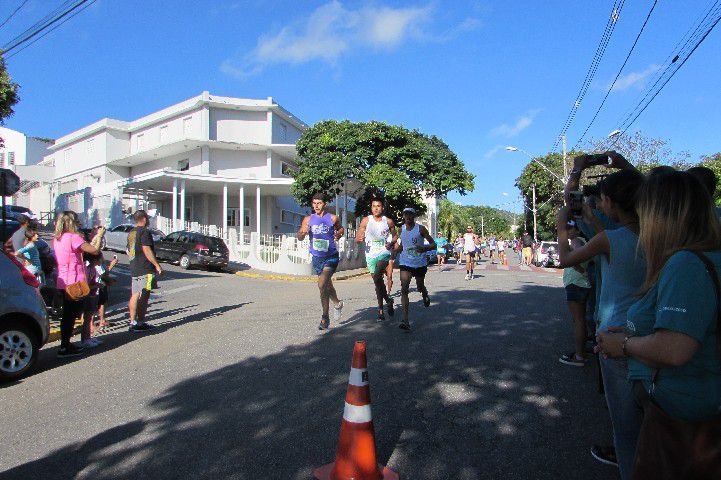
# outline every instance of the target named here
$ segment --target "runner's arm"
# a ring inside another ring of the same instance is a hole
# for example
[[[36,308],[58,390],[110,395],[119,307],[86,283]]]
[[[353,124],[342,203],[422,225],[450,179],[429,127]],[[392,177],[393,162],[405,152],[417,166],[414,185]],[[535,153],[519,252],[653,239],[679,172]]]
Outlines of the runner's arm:
[[[420,225],[419,231],[423,238],[429,242],[429,244],[418,247],[417,250],[421,252],[425,252],[434,250],[438,249],[435,241],[428,231],[424,226]]]
[[[143,245],[142,248],[143,252],[148,260],[155,268],[158,274],[162,274],[162,269],[158,262],[152,249],[153,248],[149,246]]]
[[[389,229],[391,236],[390,247],[386,246],[390,250],[397,243],[398,239],[398,232],[395,223],[392,219],[388,218],[387,221]]]
[[[356,236],[356,243],[360,243],[364,242],[365,238],[365,233],[367,226],[368,221],[368,217],[366,216],[361,222],[358,229]]]
[[[339,219],[336,215],[332,215],[332,219],[334,228],[335,229],[334,238],[337,240],[342,237],[345,232],[345,231],[344,227],[340,224],[340,220]]]
[[[303,241],[307,235],[309,231],[309,226],[308,228],[309,220],[310,216],[306,216],[303,220],[297,234],[297,238],[299,241]]]

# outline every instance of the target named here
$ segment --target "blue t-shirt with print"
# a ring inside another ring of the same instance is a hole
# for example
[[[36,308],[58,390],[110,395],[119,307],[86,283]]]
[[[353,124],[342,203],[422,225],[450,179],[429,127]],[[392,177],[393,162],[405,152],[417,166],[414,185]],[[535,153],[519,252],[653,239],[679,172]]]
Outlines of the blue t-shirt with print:
[[[700,342],[700,347],[688,363],[679,367],[665,367],[660,369],[653,397],[663,410],[672,416],[687,420],[703,419],[721,413],[721,361],[718,354],[716,332],[716,312],[717,304],[712,281],[703,263],[692,253],[683,251],[675,254],[667,261],[655,286],[628,310],[627,330],[630,335],[647,336],[659,329],[665,329],[686,334]],[[646,389],[650,386],[653,369],[634,359],[629,359],[629,379],[642,380]],[[705,253],[721,273],[721,251]]]

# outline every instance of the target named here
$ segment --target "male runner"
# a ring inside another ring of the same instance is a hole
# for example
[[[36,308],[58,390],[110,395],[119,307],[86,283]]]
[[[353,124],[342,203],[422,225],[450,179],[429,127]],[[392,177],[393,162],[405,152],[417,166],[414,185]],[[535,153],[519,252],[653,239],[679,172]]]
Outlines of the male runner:
[[[382,199],[374,198],[371,202],[371,210],[372,214],[366,217],[361,222],[356,237],[356,243],[365,242],[365,252],[367,267],[373,279],[378,303],[378,322],[384,322],[383,303],[385,299],[389,316],[394,316],[394,301],[389,295],[384,284],[383,275],[388,273],[388,267],[391,256],[391,250],[397,239],[397,234],[394,221],[383,215],[384,207]]]
[[[473,279],[474,262],[476,246],[477,241],[478,237],[473,231],[473,227],[469,225],[467,228],[467,232],[464,235],[464,254],[466,257],[466,269],[467,273],[465,279],[466,281]]]
[[[416,211],[412,208],[405,208],[403,212],[404,225],[401,227],[400,242],[395,248],[399,255],[399,263],[401,286],[401,294],[403,310],[403,318],[399,326],[403,330],[410,331],[410,326],[408,318],[409,308],[409,288],[411,279],[415,277],[417,288],[422,293],[424,306],[430,307],[430,299],[424,281],[427,270],[427,260],[423,252],[434,251],[437,247],[435,242],[425,227],[415,223]],[[424,245],[424,239],[428,241],[429,245]]]
[[[326,211],[327,199],[323,193],[317,193],[312,198],[312,206],[314,213],[304,218],[296,237],[301,241],[305,239],[306,235],[310,234],[310,243],[309,250],[312,256],[312,266],[318,277],[318,284],[322,309],[322,317],[318,328],[323,331],[329,327],[329,301],[334,302],[334,320],[338,321],[341,317],[343,302],[339,300],[331,279],[339,263],[339,257],[335,242],[344,234],[344,229],[341,225],[337,216]]]

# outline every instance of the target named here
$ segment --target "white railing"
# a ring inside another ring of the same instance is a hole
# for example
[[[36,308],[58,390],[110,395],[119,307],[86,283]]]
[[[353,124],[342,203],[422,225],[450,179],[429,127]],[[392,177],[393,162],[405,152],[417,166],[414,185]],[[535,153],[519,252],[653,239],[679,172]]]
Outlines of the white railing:
[[[201,233],[207,235],[223,238],[229,248],[231,261],[246,264],[253,268],[278,273],[298,275],[311,275],[311,256],[309,252],[309,240],[299,241],[293,235],[263,234],[259,235],[255,232],[243,232],[242,239],[239,233],[240,227],[229,227],[225,236],[222,228],[214,225],[203,225],[196,222],[184,222],[184,229]],[[341,260],[339,266],[339,270],[347,270],[365,266],[365,256],[363,248],[359,248],[355,241],[355,235],[348,234],[337,241],[337,246]],[[173,231],[171,219],[159,216],[155,216],[152,225],[159,230],[166,234]]]

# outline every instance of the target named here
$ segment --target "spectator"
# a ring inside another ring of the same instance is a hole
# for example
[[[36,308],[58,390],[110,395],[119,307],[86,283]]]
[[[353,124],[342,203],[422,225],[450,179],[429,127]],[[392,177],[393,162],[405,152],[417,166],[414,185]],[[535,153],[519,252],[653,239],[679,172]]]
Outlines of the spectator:
[[[127,244],[127,252],[130,258],[131,286],[131,296],[129,302],[129,311],[130,319],[129,332],[146,332],[154,327],[144,322],[151,291],[157,288],[157,277],[162,274],[162,270],[155,256],[154,243],[151,232],[147,227],[148,216],[145,210],[137,210],[133,215],[135,226],[128,235]]]
[[[598,233],[584,246],[570,251],[566,226],[569,220],[570,209],[566,206],[560,210],[557,218],[558,244],[561,266],[565,268],[581,265],[599,254],[601,259],[602,280],[598,309],[598,332],[604,332],[613,327],[623,327],[626,322],[626,314],[644,280],[646,273],[645,261],[638,253],[638,219],[635,209],[638,190],[644,182],[644,176],[633,168],[627,160],[615,152],[607,152],[613,160],[612,167],[623,169],[610,175],[599,183],[601,195],[601,210],[620,226],[615,230],[604,230],[599,220],[593,216],[587,205],[584,209],[584,219],[593,226]],[[630,480],[641,419],[640,412],[632,398],[631,388],[627,380],[628,369],[625,359],[601,358],[600,362],[605,395],[613,427],[615,452],[622,480]],[[585,156],[577,157],[573,174],[577,180],[586,165]]]
[[[72,299],[66,292],[67,287],[74,284],[87,281],[82,255],[83,252],[94,254],[99,253],[99,248],[85,241],[84,237],[78,233],[79,225],[75,212],[66,211],[57,217],[54,235],[53,246],[57,260],[57,289],[65,294],[62,310],[61,329],[61,345],[57,355],[61,358],[76,356],[82,354],[82,349],[71,344],[75,320],[81,316],[84,303],[83,299]]]
[[[586,355],[585,350],[586,332],[585,319],[586,305],[591,288],[588,276],[588,261],[579,265],[565,268],[563,278],[568,308],[572,318],[573,327],[574,351],[563,355],[558,359],[563,364],[582,367],[586,364]],[[586,242],[579,235],[579,230],[575,221],[571,220],[566,225],[568,237],[570,243],[569,247],[571,251],[582,247]]]
[[[20,228],[12,234],[10,238],[8,243],[10,243],[14,252],[16,252],[22,248],[25,244],[26,237],[25,234],[28,229],[31,225],[31,219],[27,216],[23,214],[18,214],[15,219],[20,224]]]
[[[691,451],[675,450],[684,443],[676,437],[673,449],[661,448],[661,443],[671,441],[660,426],[644,424],[644,429],[650,429],[639,444],[647,455],[637,460],[635,478],[673,479],[680,478],[699,478],[698,474],[689,476],[687,466],[704,457],[719,459],[718,446],[721,442],[721,361],[720,355],[721,315],[719,311],[718,273],[721,269],[721,225],[712,208],[709,194],[692,173],[676,172],[649,178],[640,195],[638,210],[640,219],[639,243],[647,261],[647,270],[642,288],[643,296],[628,311],[625,334],[619,327],[599,334],[599,348],[606,357],[622,359],[629,357],[629,374],[635,396],[645,415],[654,415],[660,408],[667,416],[689,422],[714,422],[708,437]],[[716,475],[704,470],[704,478],[719,478],[716,464]],[[639,472],[640,466],[651,469]]]
[[[529,233],[526,230],[523,235],[521,240],[522,246],[522,260],[521,264],[523,265],[530,266],[532,259],[532,252],[533,240]]]
[[[106,268],[104,259],[101,257],[95,267],[97,281],[99,286],[98,297],[98,312],[99,322],[98,326],[101,331],[108,326],[105,315],[105,306],[107,303],[109,296],[108,288],[115,283],[115,279],[109,274],[119,262],[116,255]]]
[[[42,286],[44,284],[43,279],[43,271],[39,251],[36,245],[38,236],[36,231],[30,229],[26,229],[25,234],[25,243],[23,247],[15,251],[15,255],[22,258],[25,264],[25,268],[36,277]]]
[[[85,264],[86,274],[86,280],[88,284],[90,292],[84,300],[82,317],[83,323],[81,333],[81,346],[85,349],[94,348],[100,345],[102,341],[98,339],[92,338],[93,330],[93,322],[98,309],[98,294],[99,286],[95,267],[101,257],[101,253],[94,255],[87,253],[83,255]]]

